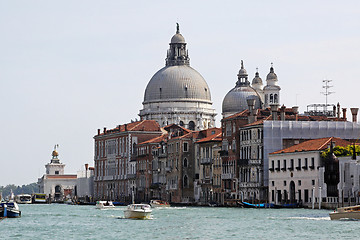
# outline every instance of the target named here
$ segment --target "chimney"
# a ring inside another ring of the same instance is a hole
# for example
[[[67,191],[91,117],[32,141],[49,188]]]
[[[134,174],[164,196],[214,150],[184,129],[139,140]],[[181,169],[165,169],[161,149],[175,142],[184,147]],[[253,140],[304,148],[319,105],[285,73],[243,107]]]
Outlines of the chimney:
[[[86,168],[85,177],[87,178],[88,164],[85,164],[85,170]]]
[[[300,107],[296,106],[294,106],[293,105],[292,110],[295,115],[295,121],[298,121],[298,108]]]
[[[280,109],[280,115],[281,121],[285,121],[285,110],[286,108],[283,104],[282,107]]]
[[[104,127],[104,134],[106,134],[106,127]]]
[[[336,106],[334,104],[333,109],[333,115],[335,118],[336,114]]]
[[[98,129],[98,130],[97,133],[98,131],[97,135],[100,135],[100,129]]]
[[[340,105],[338,101],[337,108],[337,118],[340,118]]]
[[[127,124],[124,124],[125,128],[125,131],[127,131]]]
[[[278,104],[271,104],[270,107],[271,107],[271,111],[272,119],[273,121],[277,121],[278,116],[277,111],[278,113]]]
[[[256,111],[254,105],[255,107],[255,103],[256,99],[252,98],[247,98],[247,100],[246,100],[248,105],[249,111],[248,123],[252,123],[256,121]]]
[[[357,121],[357,116],[359,108],[350,108],[352,115],[352,121],[356,123]]]
[[[347,109],[346,108],[342,108],[343,115],[343,119],[347,120],[345,119],[347,119],[346,114]]]

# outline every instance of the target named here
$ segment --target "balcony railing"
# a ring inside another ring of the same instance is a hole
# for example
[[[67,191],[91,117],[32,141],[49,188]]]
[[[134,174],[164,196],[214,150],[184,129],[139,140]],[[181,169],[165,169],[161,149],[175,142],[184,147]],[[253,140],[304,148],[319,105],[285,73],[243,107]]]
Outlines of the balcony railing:
[[[289,167],[288,169],[289,171],[293,171],[294,169],[294,167]]]
[[[206,164],[212,164],[212,159],[210,158],[201,158],[200,161],[200,163],[205,165]]]
[[[212,183],[212,179],[201,179],[201,183],[204,184],[211,184]]]
[[[136,178],[136,174],[127,174],[127,179],[135,179]]]
[[[165,168],[166,172],[171,172],[172,171],[172,167],[167,167]]]
[[[230,173],[224,173],[226,174],[222,174],[221,177],[223,179],[230,179],[234,178],[234,174]]]

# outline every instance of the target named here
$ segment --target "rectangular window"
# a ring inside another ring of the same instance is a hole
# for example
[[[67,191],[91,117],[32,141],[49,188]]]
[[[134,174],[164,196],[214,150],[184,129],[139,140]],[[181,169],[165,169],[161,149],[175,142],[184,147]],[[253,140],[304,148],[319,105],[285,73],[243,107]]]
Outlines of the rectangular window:
[[[308,166],[308,158],[305,158],[304,160],[304,164],[303,169],[307,170]]]
[[[298,165],[296,169],[299,170],[301,170],[301,159],[299,157],[298,161]]]
[[[312,185],[315,185],[315,180],[312,180]]]
[[[176,152],[180,151],[179,150],[179,143],[177,141],[176,146]]]
[[[284,181],[284,186],[286,186],[286,181]]]
[[[298,180],[298,186],[301,186],[301,180]]]
[[[272,186],[276,185],[275,184],[273,180],[272,182]]]
[[[275,192],[276,191],[272,190],[272,202],[276,201],[275,200]]]
[[[283,162],[283,166],[282,170],[285,171],[286,171],[286,159],[284,159]]]
[[[271,163],[271,167],[270,171],[274,171],[274,170],[275,166],[274,168],[275,163],[274,165],[274,161],[273,159]]]
[[[280,160],[277,160],[277,166],[276,170],[279,171],[280,171]]]
[[[311,164],[310,168],[313,169],[315,168],[315,160],[313,156],[311,159]]]
[[[184,152],[188,152],[188,144],[189,143],[185,142],[183,144],[183,150]]]
[[[290,170],[293,170],[294,168],[294,159],[291,159],[290,162]]]
[[[59,173],[59,171],[55,171],[55,174],[58,175]]]

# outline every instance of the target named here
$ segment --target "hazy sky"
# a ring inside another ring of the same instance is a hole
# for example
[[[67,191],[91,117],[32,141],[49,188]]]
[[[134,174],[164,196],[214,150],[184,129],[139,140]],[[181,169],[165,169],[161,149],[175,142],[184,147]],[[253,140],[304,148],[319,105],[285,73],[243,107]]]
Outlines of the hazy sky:
[[[359,107],[360,35],[360,1],[354,1],[200,1],[110,1],[73,0],[63,1],[0,0],[0,132],[0,186],[12,183],[19,185],[34,182],[45,173],[44,165],[49,162],[54,145],[59,143],[59,159],[66,164],[65,173],[74,173],[82,169],[85,163],[93,164],[93,137],[99,128],[113,128],[137,118],[141,108],[145,87],[154,73],[164,66],[169,42],[175,31],[176,22],[180,22],[180,30],[186,40],[192,66],[203,75],[209,85],[212,96],[213,105],[217,112],[217,126],[219,127],[222,100],[227,92],[234,87],[242,59],[252,81],[257,67],[264,82],[272,61],[281,87],[281,103],[289,107],[298,105],[302,113],[310,103],[325,103],[325,97],[321,95],[323,79],[331,79],[334,93],[329,96],[329,103],[340,103],[342,107]]]

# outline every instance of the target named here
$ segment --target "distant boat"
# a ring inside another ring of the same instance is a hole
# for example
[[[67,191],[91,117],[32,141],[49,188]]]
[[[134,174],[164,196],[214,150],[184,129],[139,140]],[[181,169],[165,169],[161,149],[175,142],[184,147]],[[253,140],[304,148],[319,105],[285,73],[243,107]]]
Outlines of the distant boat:
[[[350,219],[359,219],[360,221],[360,205],[355,205],[357,206],[344,207],[338,208],[333,212],[329,213],[330,218],[331,220]]]
[[[42,193],[34,193],[33,196],[33,203],[44,203],[48,202],[45,200],[47,200],[46,198],[46,194]]]
[[[163,207],[170,207],[170,204],[168,202],[160,200],[152,200],[151,199],[150,204],[152,208]]]
[[[126,211],[125,209],[124,214],[125,218],[132,219],[150,219],[151,213],[152,212],[151,207],[149,204],[130,204],[129,206],[128,204]]]
[[[272,203],[267,203],[253,204],[246,202],[238,202],[239,205],[245,208],[274,208],[276,205]]]
[[[96,204],[96,209],[110,209],[115,208],[114,203],[113,205],[112,201],[97,201]]]
[[[32,198],[30,194],[20,194],[15,197],[17,203],[20,204],[31,204],[32,202]]]
[[[253,204],[246,202],[238,202],[239,205],[245,208],[295,208],[299,207],[299,204],[297,203],[279,204],[269,203],[265,203]]]

